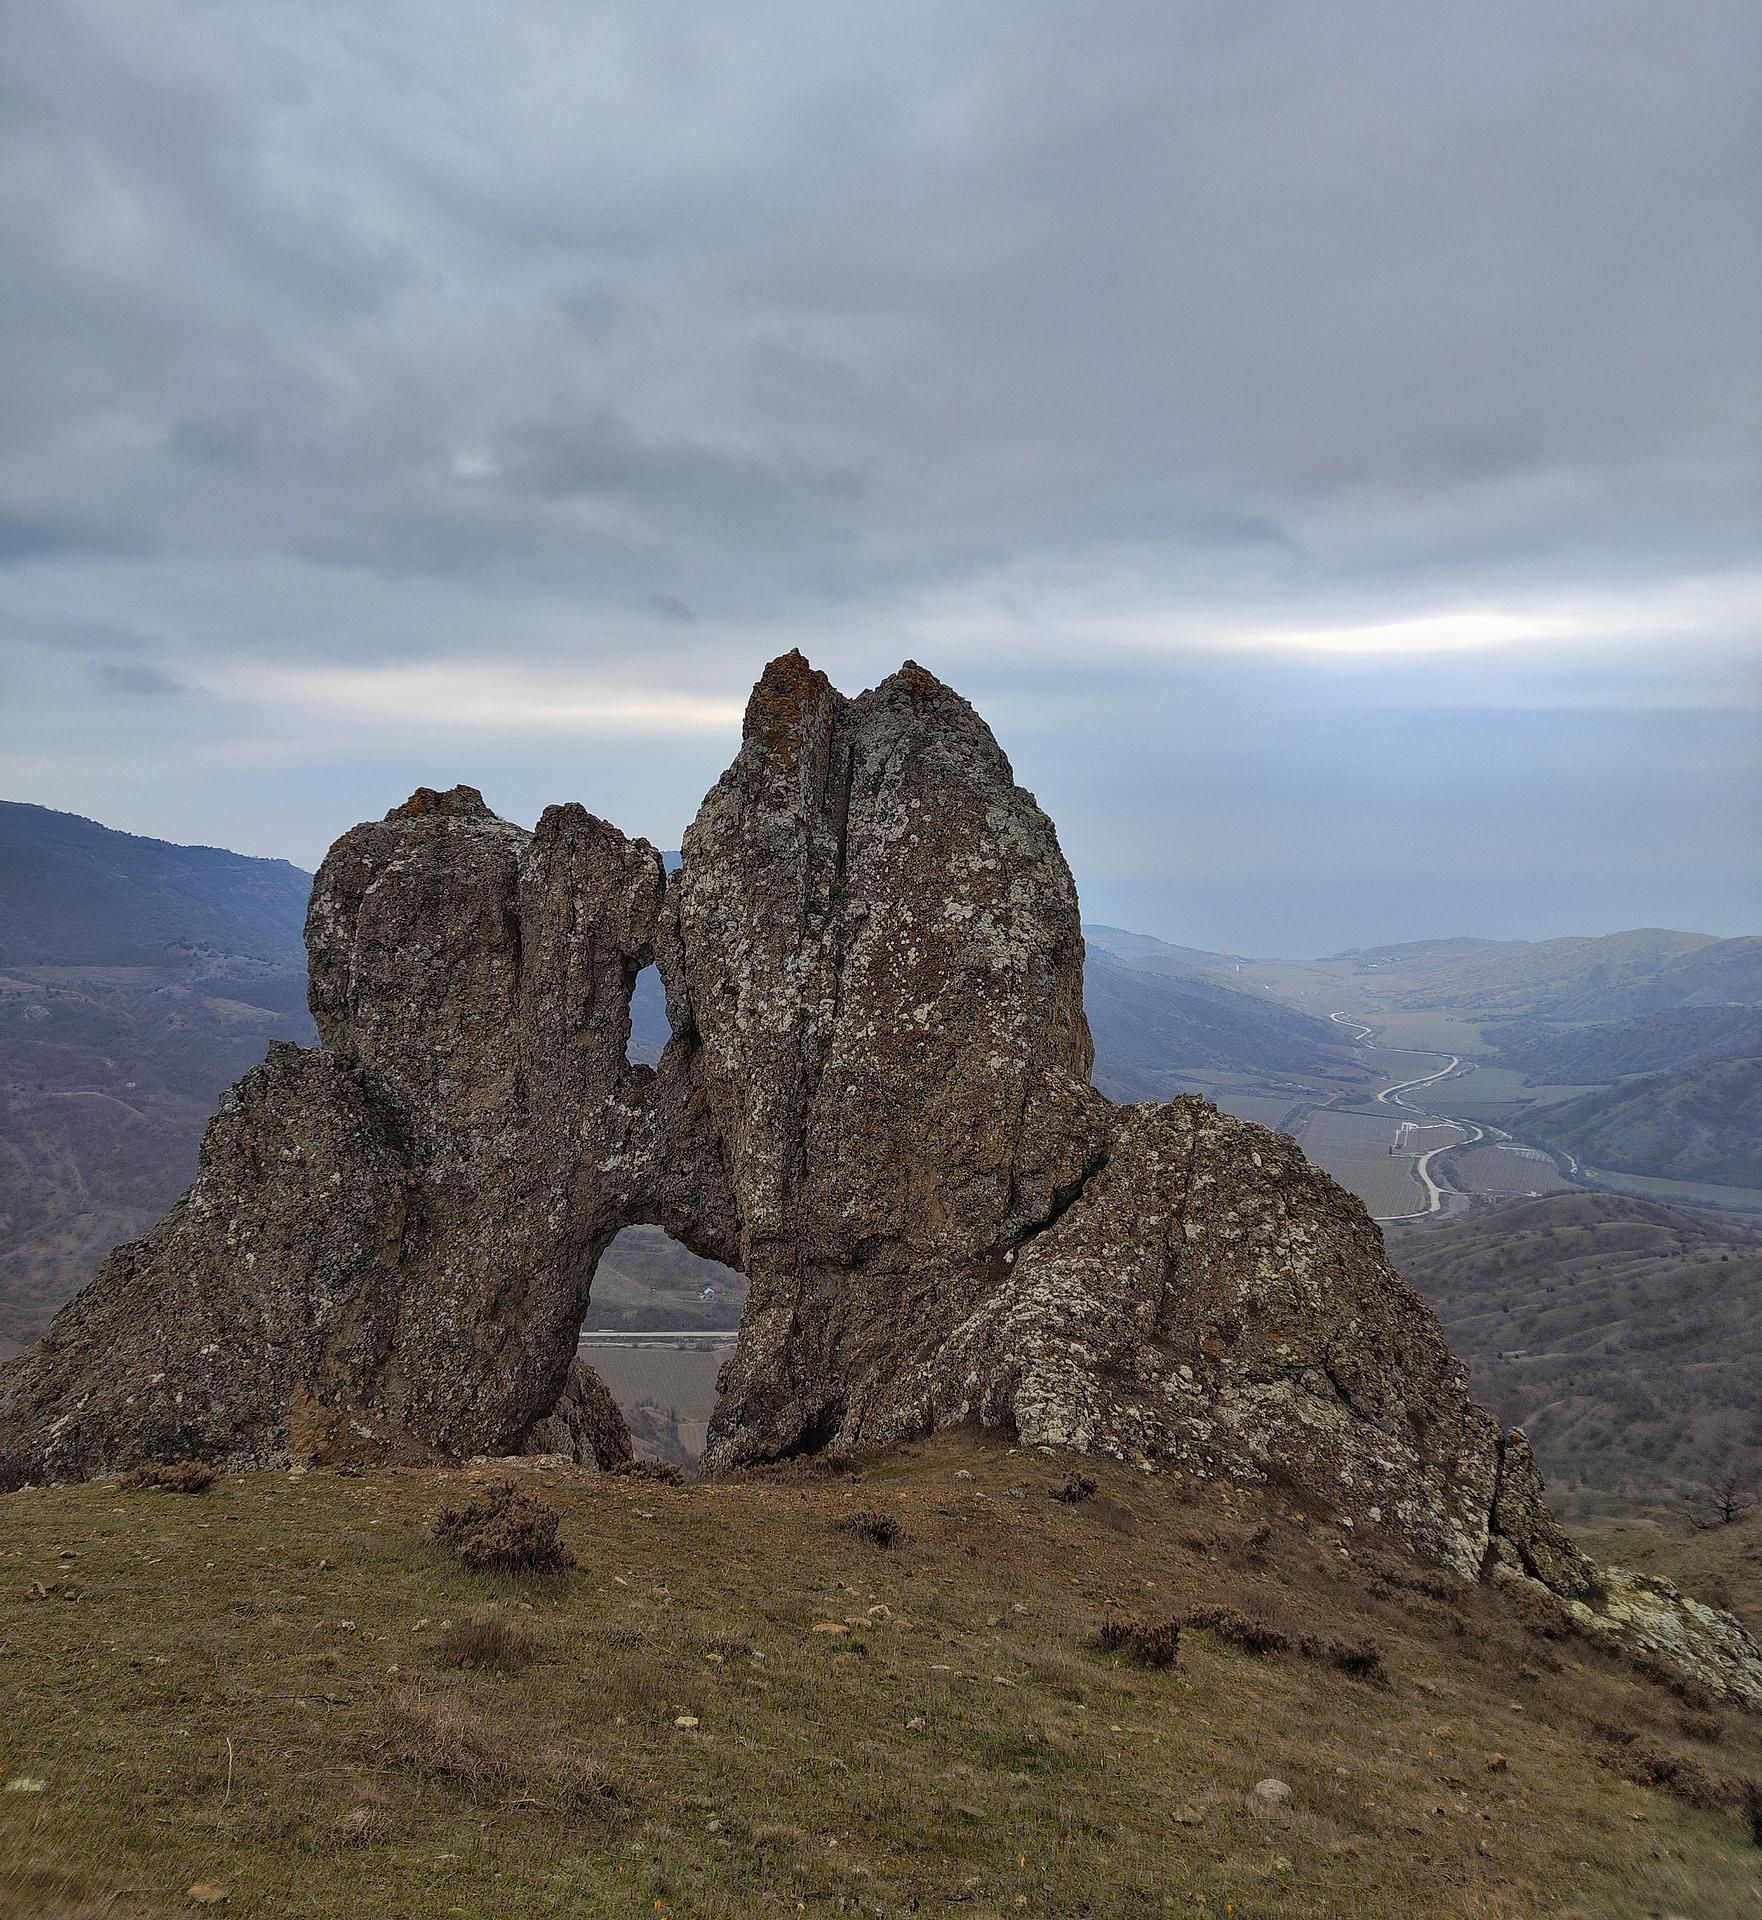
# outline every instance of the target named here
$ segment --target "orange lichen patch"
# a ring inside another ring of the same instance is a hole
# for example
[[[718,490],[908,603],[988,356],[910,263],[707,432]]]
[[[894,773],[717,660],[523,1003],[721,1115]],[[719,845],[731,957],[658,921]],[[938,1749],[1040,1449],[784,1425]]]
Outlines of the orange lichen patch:
[[[831,683],[824,674],[813,668],[799,650],[792,650],[768,665],[749,698],[743,725],[743,740],[752,743],[792,768],[799,755],[803,733],[810,723],[814,713],[831,695]]]
[[[444,792],[430,787],[419,787],[407,801],[386,815],[387,820],[418,818],[428,816],[453,817],[487,816],[491,813],[479,790],[465,785],[458,785]]]

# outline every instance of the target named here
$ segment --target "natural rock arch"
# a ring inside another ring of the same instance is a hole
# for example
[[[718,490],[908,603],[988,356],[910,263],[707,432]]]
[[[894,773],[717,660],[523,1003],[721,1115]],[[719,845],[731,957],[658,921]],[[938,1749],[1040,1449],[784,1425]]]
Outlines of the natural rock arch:
[[[1076,893],[1051,825],[968,703],[912,663],[854,700],[792,653],[768,667],[749,701],[739,756],[704,801],[671,876],[654,848],[571,805],[549,808],[531,834],[495,817],[472,788],[429,791],[336,842],[316,879],[307,930],[317,1050],[278,1047],[222,1101],[193,1187],[146,1239],[117,1251],[32,1350],[0,1374],[0,1488],[194,1453],[242,1465],[345,1457],[454,1458],[546,1445],[615,1454],[575,1347],[594,1267],[619,1228],[647,1222],[749,1277],[749,1300],[705,1453],[712,1470],[818,1447],[875,1445],[972,1419],[1013,1429],[1024,1442],[1101,1451],[1193,1475],[1272,1481],[1365,1536],[1386,1535],[1472,1577],[1497,1566],[1544,1582],[1600,1621],[1728,1687],[1762,1698],[1758,1651],[1735,1623],[1651,1586],[1611,1592],[1548,1516],[1530,1456],[1473,1403],[1433,1315],[1392,1269],[1367,1213],[1281,1137],[1192,1100],[1117,1109],[1092,1088]],[[627,1060],[631,987],[652,960],[664,979],[672,1036],[654,1069]]]

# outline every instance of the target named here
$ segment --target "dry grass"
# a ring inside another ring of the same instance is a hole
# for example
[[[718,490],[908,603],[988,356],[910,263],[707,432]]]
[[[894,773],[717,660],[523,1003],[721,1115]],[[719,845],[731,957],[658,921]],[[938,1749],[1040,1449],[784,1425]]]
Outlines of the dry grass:
[[[861,1462],[862,1484],[806,1472],[672,1486],[535,1463],[506,1470],[594,1551],[572,1580],[507,1584],[432,1549],[424,1521],[462,1480],[430,1472],[228,1476],[202,1501],[131,1500],[112,1485],[25,1491],[0,1502],[0,1769],[43,1782],[42,1792],[0,1792],[0,1916],[98,1913],[130,1920],[187,1912],[193,1883],[227,1888],[226,1914],[276,1920],[614,1917],[879,1914],[1201,1915],[1236,1920],[1336,1920],[1394,1913],[1449,1920],[1753,1916],[1756,1865],[1742,1783],[1762,1774],[1762,1722],[1733,1710],[1692,1708],[1594,1643],[1539,1638],[1498,1592],[1451,1584],[1414,1592],[1365,1568],[1366,1546],[1261,1497],[1085,1461],[1098,1493],[1073,1505],[1052,1498],[1073,1463],[958,1436]],[[1202,1617],[1171,1670],[1096,1655],[1095,1621]],[[1607,1764],[1611,1746],[1690,1761],[1716,1788],[1709,1806]],[[885,1555],[834,1525],[861,1505],[899,1517],[911,1546]],[[1289,1636],[1287,1655],[1248,1659],[1218,1626],[1226,1611]],[[1382,1650],[1389,1684],[1367,1687],[1326,1656],[1329,1642]],[[1267,1775],[1290,1783],[1289,1800],[1257,1816],[1244,1795]],[[27,1600],[72,1565],[79,1597]]]
[[[401,1685],[382,1704],[378,1733],[380,1754],[425,1779],[445,1782],[482,1807],[532,1808],[572,1820],[587,1816],[607,1825],[620,1816],[630,1791],[626,1779],[583,1747],[559,1739],[535,1737],[516,1712],[495,1710],[460,1684],[436,1686]]]
[[[1145,1667],[1156,1669],[1170,1668],[1177,1663],[1180,1641],[1180,1624],[1174,1617],[1154,1621],[1117,1617],[1103,1621],[1097,1630],[1096,1641],[1103,1651],[1123,1654]]]
[[[540,1657],[541,1646],[533,1632],[496,1605],[477,1609],[447,1631],[440,1641],[439,1654],[446,1663],[457,1668],[509,1675],[522,1673]]]

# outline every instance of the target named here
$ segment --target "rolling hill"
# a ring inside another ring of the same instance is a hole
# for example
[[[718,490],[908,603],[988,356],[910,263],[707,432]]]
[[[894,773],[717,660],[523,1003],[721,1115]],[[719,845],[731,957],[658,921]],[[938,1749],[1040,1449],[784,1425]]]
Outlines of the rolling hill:
[[[146,1230],[194,1176],[197,1142],[220,1091],[261,1058],[271,1040],[310,1040],[301,934],[310,878],[289,864],[139,838],[40,807],[0,803],[0,1356],[30,1341],[112,1245]]]
[[[227,963],[232,975],[304,975],[303,923],[312,877],[286,861],[253,858],[211,847],[187,847],[119,832],[82,817],[22,803],[0,801],[0,964],[11,966],[152,967]]]
[[[531,1462],[478,1469],[232,1474],[197,1499],[97,1484],[8,1495],[1,1607],[8,1780],[0,1798],[0,1913],[21,1920],[152,1920],[204,1911],[295,1920],[406,1916],[930,1916],[1342,1920],[1346,1918],[1732,1920],[1756,1908],[1745,1787],[1762,1769],[1762,1723],[1598,1647],[1549,1604],[1392,1560],[1292,1509],[1280,1492],[1148,1475],[1127,1462],[1048,1456],[964,1433],[871,1456],[681,1485]],[[466,1569],[431,1536],[437,1512],[475,1498],[498,1473],[553,1507],[577,1569],[523,1578]],[[1182,1622],[1172,1666],[1144,1665],[1101,1643],[1105,1621]],[[877,1546],[868,1514],[899,1530]]]
[[[1717,1006],[1676,1008],[1645,1014],[1632,1019],[1557,1031],[1542,1027],[1499,1033],[1496,1064],[1518,1069],[1535,1085],[1588,1086],[1607,1084],[1637,1074],[1673,1071],[1720,1058],[1762,1057],[1762,1008]]]
[[[1652,1514],[1681,1517],[1683,1490],[1731,1467],[1762,1478],[1762,1238],[1663,1205],[1607,1194],[1572,1193],[1512,1202],[1456,1219],[1386,1231],[1392,1258],[1438,1313],[1453,1349],[1472,1365],[1474,1394],[1509,1424],[1523,1427],[1543,1465],[1556,1506],[1568,1516]]]
[[[1214,957],[1113,928],[1088,927],[1084,998],[1095,1046],[1095,1084],[1112,1098],[1123,1100],[1166,1099],[1185,1088],[1184,1072],[1216,1070],[1251,1075],[1362,1078],[1362,1071],[1336,1027],[1275,1001],[1227,986],[1205,969],[1221,963]]]
[[[1572,936],[1537,942],[1452,939],[1361,950],[1335,957],[1352,962],[1357,973],[1384,977],[1402,1005],[1417,1007],[1443,1006],[1492,1014],[1524,1014],[1564,1021],[1615,1021],[1667,1008],[1762,1004],[1762,937],[1729,938],[1647,927],[1601,936]]]
[[[1524,1139],[1567,1152],[1593,1167],[1665,1179],[1762,1188],[1762,1058],[1714,1059],[1673,1073],[1647,1075],[1555,1105],[1527,1110],[1512,1126]]]

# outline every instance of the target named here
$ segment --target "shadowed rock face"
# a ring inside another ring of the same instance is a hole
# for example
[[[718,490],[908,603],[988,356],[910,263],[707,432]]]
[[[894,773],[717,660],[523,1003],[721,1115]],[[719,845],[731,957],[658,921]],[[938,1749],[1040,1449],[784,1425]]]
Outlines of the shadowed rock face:
[[[769,667],[750,700],[739,756],[704,802],[670,878],[653,848],[570,806],[549,809],[533,834],[495,818],[472,789],[429,792],[338,841],[316,880],[307,931],[318,1050],[279,1047],[222,1102],[193,1189],[146,1240],[118,1250],[37,1347],[0,1374],[0,1487],[197,1454],[239,1464],[552,1451],[609,1465],[630,1451],[617,1411],[574,1354],[594,1264],[620,1227],[648,1222],[749,1275],[752,1291],[704,1456],[711,1470],[820,1448],[876,1445],[975,1418],[1037,1444],[1108,1453],[1195,1475],[1270,1482],[1364,1536],[1388,1535],[1462,1572],[1532,1578],[1718,1686],[1762,1698],[1762,1656],[1733,1621],[1589,1567],[1548,1515],[1528,1452],[1476,1407],[1429,1311],[1391,1268],[1365,1210],[1280,1137],[1191,1100],[1117,1109],[1091,1088],[1077,899],[1053,829],[970,706],[914,664],[851,700],[793,653]],[[651,959],[665,980],[673,1036],[656,1071],[626,1062],[630,991]]]

